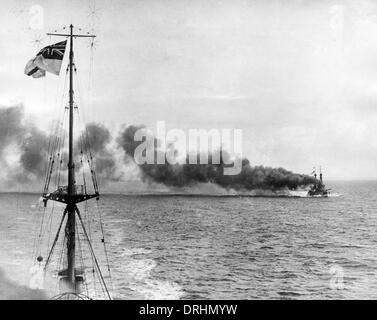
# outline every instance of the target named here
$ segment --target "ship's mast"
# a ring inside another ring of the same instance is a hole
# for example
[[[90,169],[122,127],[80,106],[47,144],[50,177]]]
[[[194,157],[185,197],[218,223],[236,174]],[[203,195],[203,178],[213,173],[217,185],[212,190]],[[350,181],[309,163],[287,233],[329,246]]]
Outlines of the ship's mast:
[[[72,285],[72,289],[75,289],[75,219],[75,210],[76,204],[72,201],[75,190],[74,165],[73,158],[73,113],[74,109],[73,92],[73,26],[71,23],[70,28],[70,41],[69,64],[69,135],[69,151],[68,174],[68,196],[69,202],[67,206],[68,217],[66,226],[67,244],[67,260],[68,264],[67,271],[67,278],[68,282]]]
[[[319,171],[320,169],[320,181],[322,184],[323,180],[322,182],[322,176],[321,165]]]
[[[68,291],[62,294],[80,294],[80,284],[84,281],[84,272],[78,272],[75,268],[75,257],[76,231],[80,224],[85,237],[98,275],[103,289],[109,299],[111,299],[111,297],[95,254],[92,245],[77,204],[94,198],[99,199],[99,193],[97,181],[92,165],[88,159],[89,166],[92,176],[94,192],[88,194],[84,178],[84,186],[76,186],[75,175],[75,167],[73,159],[73,142],[74,107],[73,72],[77,70],[74,63],[73,38],[87,37],[93,39],[96,35],[74,33],[73,25],[70,25],[70,33],[47,33],[47,35],[69,38],[70,45],[68,70],[69,74],[69,142],[68,149],[69,153],[68,158],[68,185],[65,187],[58,186],[57,190],[53,192],[49,192],[49,183],[52,171],[52,165],[54,161],[52,157],[51,167],[46,177],[45,187],[42,195],[45,208],[48,200],[56,201],[66,205],[59,227],[46,261],[45,266],[45,270],[49,263],[56,244],[59,238],[60,231],[67,215],[65,231],[67,250],[67,268],[59,271],[58,274],[60,276],[59,280],[65,283],[64,291],[68,285]],[[105,243],[103,237],[102,242]],[[108,265],[109,274],[110,269]]]
[[[48,35],[68,37],[70,41],[69,62],[69,150],[68,173],[68,178],[67,195],[56,197],[52,195],[46,195],[45,198],[57,201],[62,201],[67,204],[66,210],[65,211],[68,216],[65,230],[67,238],[67,272],[66,276],[67,283],[71,290],[76,291],[75,258],[75,247],[76,237],[75,233],[76,227],[76,213],[78,213],[78,209],[76,203],[95,197],[98,197],[98,192],[92,195],[81,195],[77,194],[75,184],[75,168],[73,158],[73,140],[74,102],[73,79],[74,56],[73,49],[73,38],[84,37],[95,37],[94,35],[84,34],[73,34],[73,25],[70,24],[70,34],[52,33],[46,33]]]
[[[73,110],[74,106],[73,95],[73,27],[74,26],[70,25],[70,41],[69,64],[69,80],[70,78],[69,85],[69,151],[68,174],[68,195],[72,195],[74,191],[74,174],[73,151]]]

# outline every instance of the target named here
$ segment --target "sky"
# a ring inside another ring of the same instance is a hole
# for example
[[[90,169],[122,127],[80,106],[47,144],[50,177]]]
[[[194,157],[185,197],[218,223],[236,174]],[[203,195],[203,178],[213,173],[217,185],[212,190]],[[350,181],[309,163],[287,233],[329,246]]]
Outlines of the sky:
[[[377,35],[377,1],[358,1],[292,0],[286,1],[152,0],[56,1],[0,0],[2,26],[0,30],[0,107],[23,103],[28,119],[44,129],[54,119],[58,88],[62,86],[62,79],[50,74],[45,79],[31,79],[23,74],[24,65],[44,46],[61,39],[46,37],[45,32],[60,30],[70,24],[96,34],[93,56],[93,69],[90,68],[91,52],[88,40],[76,40],[75,51],[82,89],[91,92],[84,95],[82,108],[86,121],[100,122],[112,129],[114,134],[124,124],[144,124],[153,129],[158,121],[165,121],[168,129],[226,128],[243,130],[243,155],[249,158],[251,164],[279,167],[301,173],[310,173],[313,166],[322,166],[326,179],[377,179]],[[43,9],[43,21],[36,20],[36,5]]]

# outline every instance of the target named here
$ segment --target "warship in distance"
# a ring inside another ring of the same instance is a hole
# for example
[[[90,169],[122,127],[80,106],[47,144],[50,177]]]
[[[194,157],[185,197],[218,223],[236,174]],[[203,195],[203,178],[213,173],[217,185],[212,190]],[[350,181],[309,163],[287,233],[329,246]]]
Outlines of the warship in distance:
[[[316,180],[316,181],[311,187],[308,192],[308,196],[315,197],[328,197],[331,189],[326,189],[324,184],[323,181],[323,177],[322,172],[320,167],[319,181],[317,178],[317,175],[316,170],[314,167],[313,173]]]
[[[69,300],[98,298],[103,299],[112,299],[107,284],[106,276],[101,270],[99,260],[94,251],[94,238],[103,245],[107,263],[107,277],[111,283],[110,267],[107,253],[100,209],[97,204],[98,218],[91,214],[88,209],[88,200],[93,199],[99,200],[99,192],[89,140],[88,132],[83,131],[79,139],[74,141],[74,113],[79,119],[79,109],[74,100],[74,88],[78,88],[79,84],[74,82],[74,75],[77,76],[77,67],[74,60],[73,40],[77,38],[87,38],[92,39],[91,47],[92,51],[94,35],[73,33],[73,25],[69,25],[69,32],[51,33],[46,35],[63,37],[67,40],[43,48],[25,67],[25,74],[34,78],[42,78],[48,72],[59,75],[67,44],[69,39],[69,57],[65,75],[63,92],[68,93],[68,102],[64,107],[54,132],[51,132],[48,150],[45,180],[42,194],[43,210],[39,232],[34,244],[33,255],[36,266],[42,268],[45,279],[47,271],[57,280],[52,299],[64,299]],[[55,218],[54,211],[56,201],[65,207],[59,218]],[[55,232],[52,221],[60,222]],[[42,252],[42,245],[47,247],[45,259]],[[85,174],[90,175],[92,183],[88,183]],[[80,157],[75,170],[75,160]],[[97,225],[100,230],[91,231]],[[67,92],[66,89],[67,78],[69,83]],[[68,130],[68,144],[65,138]],[[74,153],[74,146],[80,150]],[[47,205],[51,200],[52,206]],[[50,238],[54,240],[51,245]],[[43,242],[45,238],[49,239]]]

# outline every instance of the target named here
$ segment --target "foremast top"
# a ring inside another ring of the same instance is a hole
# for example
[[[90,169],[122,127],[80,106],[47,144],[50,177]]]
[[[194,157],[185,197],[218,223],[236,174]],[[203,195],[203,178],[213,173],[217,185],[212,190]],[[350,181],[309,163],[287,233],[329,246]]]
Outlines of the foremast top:
[[[54,192],[42,194],[46,200],[51,200],[69,204],[74,204],[93,198],[98,198],[99,196],[98,190],[95,186],[95,194],[83,194],[77,191],[75,187],[75,167],[73,159],[73,132],[74,128],[73,124],[74,120],[74,94],[73,83],[74,61],[73,38],[95,38],[95,35],[87,34],[77,34],[73,33],[73,26],[71,23],[69,33],[46,33],[50,36],[57,36],[69,38],[70,42],[69,59],[69,63],[68,67],[69,71],[69,146],[68,174],[68,181],[67,190],[59,189]]]

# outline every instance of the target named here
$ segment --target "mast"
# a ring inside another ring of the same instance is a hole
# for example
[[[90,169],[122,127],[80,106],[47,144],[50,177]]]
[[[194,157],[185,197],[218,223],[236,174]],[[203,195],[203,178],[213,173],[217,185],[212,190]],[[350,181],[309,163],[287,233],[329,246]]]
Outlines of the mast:
[[[72,23],[69,27],[69,33],[47,33],[47,35],[63,37],[69,40],[70,44],[68,69],[69,73],[69,105],[68,160],[67,166],[68,172],[68,186],[57,186],[57,190],[50,192],[49,188],[54,160],[54,157],[50,157],[49,169],[47,173],[42,196],[45,208],[48,200],[59,202],[66,205],[60,224],[45,264],[44,270],[46,270],[58,240],[60,232],[66,217],[65,232],[65,238],[67,249],[66,262],[64,259],[62,268],[58,272],[59,282],[63,282],[64,286],[59,288],[62,296],[80,296],[82,284],[85,282],[85,271],[76,269],[76,256],[75,252],[76,242],[76,232],[80,225],[85,238],[93,260],[93,272],[97,272],[101,286],[109,299],[111,300],[111,296],[108,289],[103,275],[94,251],[77,204],[94,198],[99,199],[99,193],[97,181],[93,167],[92,157],[88,158],[88,163],[91,173],[93,182],[94,192],[87,193],[85,178],[83,180],[84,186],[77,186],[75,178],[74,152],[73,148],[74,144],[74,107],[73,72],[76,72],[76,66],[74,62],[73,38],[94,38],[95,35],[88,34],[75,34]],[[38,257],[37,260],[41,262],[42,257]],[[110,276],[110,268],[108,264],[108,270]],[[103,236],[102,242],[105,243]]]
[[[71,195],[74,193],[74,174],[73,151],[73,110],[74,106],[73,95],[73,26],[71,23],[70,28],[70,41],[69,64],[69,80],[70,78],[69,85],[69,151],[68,174],[68,194]]]
[[[75,167],[73,159],[73,133],[74,111],[73,70],[74,63],[73,60],[74,56],[73,49],[73,38],[84,37],[94,38],[96,35],[84,34],[73,34],[73,25],[71,24],[69,33],[47,33],[47,35],[58,36],[69,38],[70,42],[69,61],[69,151],[68,172],[68,184],[66,194],[57,190],[57,192],[51,193],[46,193],[42,196],[47,200],[51,200],[61,202],[67,204],[65,212],[68,214],[65,230],[67,241],[67,270],[63,272],[69,289],[76,293],[78,289],[76,285],[75,262],[75,248],[76,236],[75,232],[76,228],[76,214],[80,215],[76,204],[89,199],[99,197],[98,188],[95,189],[95,194],[86,194],[78,193],[75,186]]]
[[[322,183],[323,182],[322,179],[322,175],[321,166],[320,169],[320,182]]]
[[[67,281],[71,285],[71,289],[75,289],[75,225],[76,227],[75,218],[75,210],[76,204],[72,201],[75,190],[74,171],[73,152],[73,111],[74,106],[73,95],[73,26],[71,23],[70,28],[70,41],[69,64],[69,136],[69,151],[68,174],[68,199],[69,201],[67,205],[68,217],[66,226],[67,244],[67,260],[68,264],[67,269]]]

